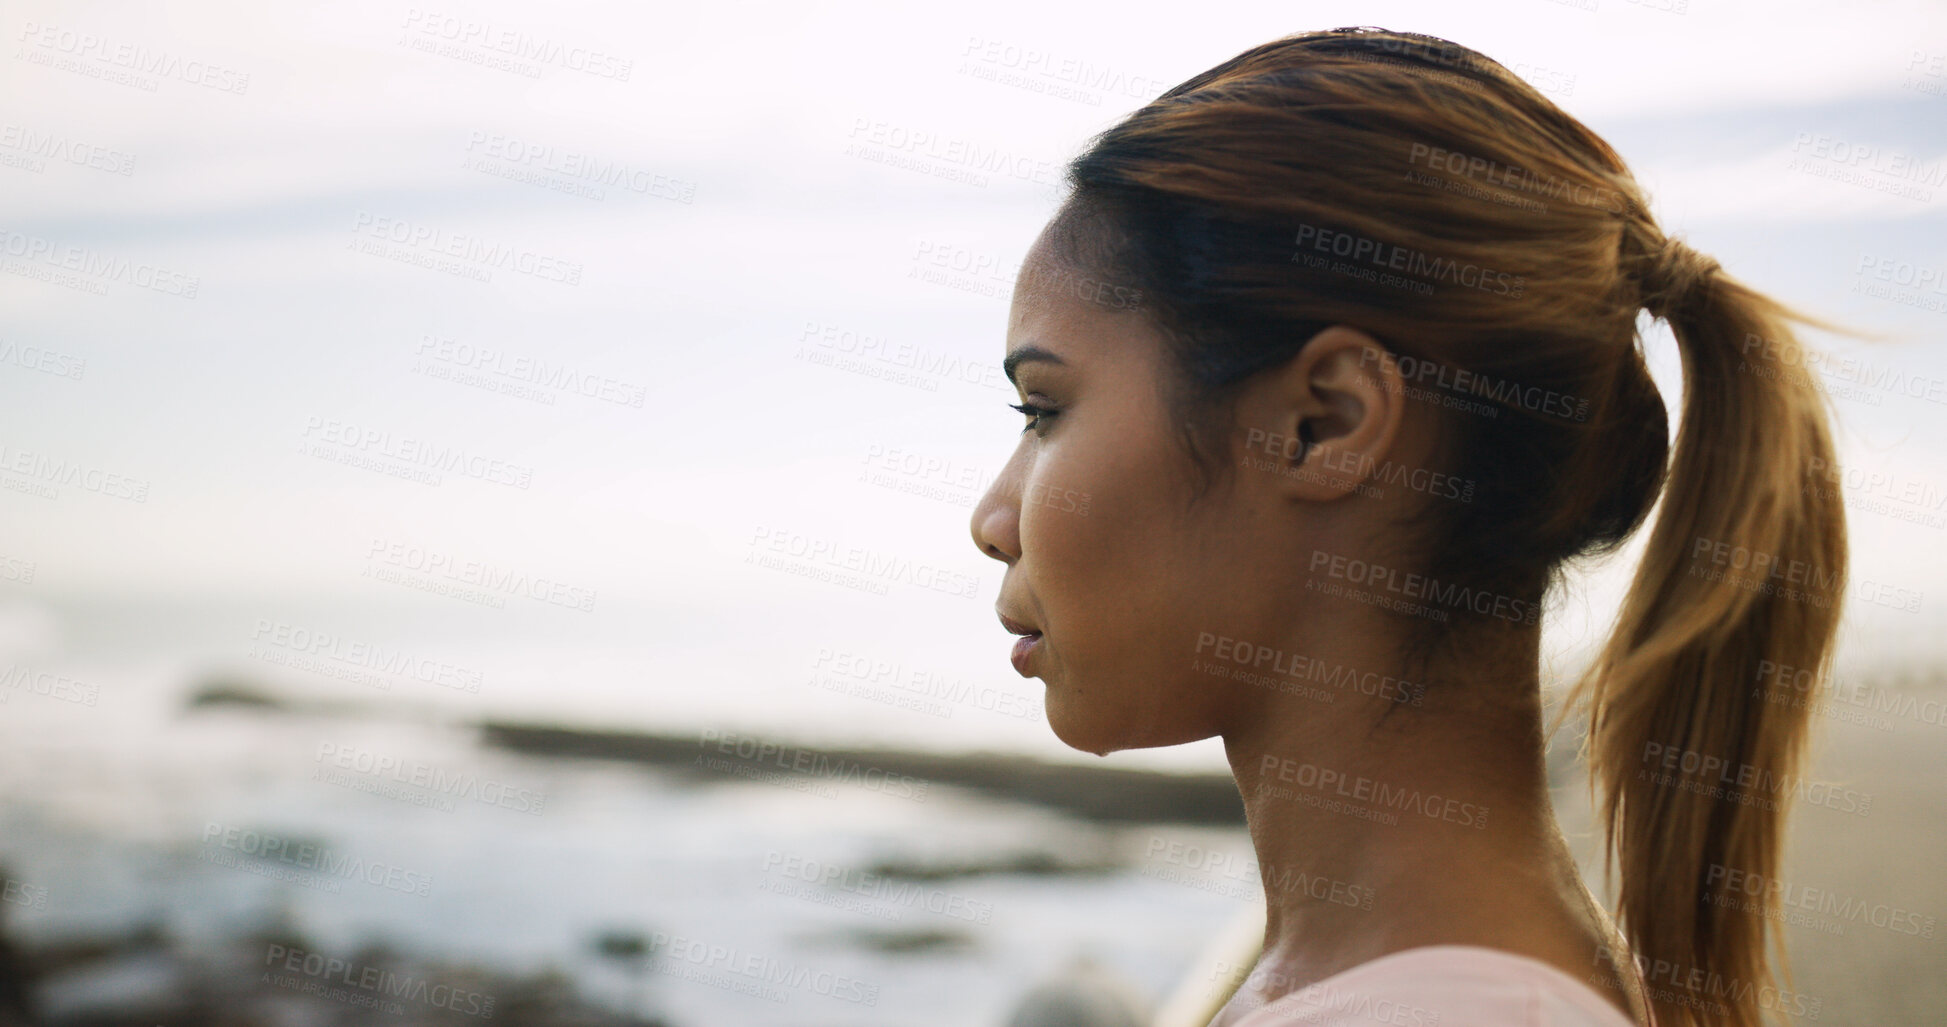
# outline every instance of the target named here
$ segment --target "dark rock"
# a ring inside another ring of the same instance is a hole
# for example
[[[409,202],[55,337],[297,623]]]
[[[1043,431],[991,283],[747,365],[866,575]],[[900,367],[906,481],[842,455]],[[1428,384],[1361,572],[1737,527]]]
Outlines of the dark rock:
[[[875,862],[866,868],[867,873],[894,879],[932,881],[995,875],[1032,876],[1038,877],[1051,876],[1099,875],[1117,872],[1125,868],[1124,861],[1113,859],[1067,859],[1042,850],[1022,853],[951,862],[923,862],[888,859]]]
[[[1228,773],[1178,774],[1047,762],[1008,753],[943,754],[881,749],[820,749],[783,743],[784,749],[812,754],[820,766],[831,768],[865,768],[886,776],[903,775],[928,783],[968,788],[1001,798],[1044,805],[1092,821],[1122,823],[1175,823],[1231,826],[1244,824],[1243,802],[1233,779]],[[729,764],[748,764],[753,771],[774,773],[776,766],[705,748],[695,736],[670,736],[488,721],[481,726],[485,744],[538,755],[630,761],[706,780],[741,783],[744,777],[696,767],[697,757],[704,755]]]
[[[287,701],[257,686],[218,678],[199,686],[184,702],[185,710],[195,710],[213,707],[235,707],[271,711],[288,711],[291,707]]]

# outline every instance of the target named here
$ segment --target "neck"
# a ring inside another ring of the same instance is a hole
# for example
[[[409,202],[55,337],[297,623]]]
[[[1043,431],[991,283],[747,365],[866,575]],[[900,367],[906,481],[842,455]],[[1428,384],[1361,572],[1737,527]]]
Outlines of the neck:
[[[1271,998],[1390,952],[1428,944],[1479,944],[1517,947],[1505,932],[1524,915],[1544,915],[1560,895],[1562,850],[1548,795],[1538,688],[1538,655],[1529,643],[1490,674],[1436,676],[1426,683],[1423,704],[1386,711],[1389,701],[1342,693],[1330,707],[1290,700],[1267,703],[1249,723],[1225,734],[1226,753],[1243,797],[1266,897],[1265,954],[1250,988]]]

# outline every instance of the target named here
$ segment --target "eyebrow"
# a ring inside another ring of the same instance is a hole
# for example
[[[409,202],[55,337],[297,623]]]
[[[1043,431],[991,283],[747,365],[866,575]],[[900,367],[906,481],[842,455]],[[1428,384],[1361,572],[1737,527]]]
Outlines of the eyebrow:
[[[1026,362],[1039,361],[1066,366],[1066,362],[1060,356],[1042,347],[1030,344],[1019,348],[1009,353],[1004,359],[1002,367],[1008,380],[1018,386],[1016,375],[1018,367]]]

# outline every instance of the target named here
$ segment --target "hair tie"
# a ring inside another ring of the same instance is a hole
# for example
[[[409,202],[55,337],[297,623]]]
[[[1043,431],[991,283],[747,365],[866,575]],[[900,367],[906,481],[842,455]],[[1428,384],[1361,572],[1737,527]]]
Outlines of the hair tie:
[[[1665,319],[1684,310],[1696,300],[1707,296],[1711,280],[1721,268],[1718,261],[1693,249],[1679,239],[1667,239],[1640,279],[1643,306],[1654,316]]]

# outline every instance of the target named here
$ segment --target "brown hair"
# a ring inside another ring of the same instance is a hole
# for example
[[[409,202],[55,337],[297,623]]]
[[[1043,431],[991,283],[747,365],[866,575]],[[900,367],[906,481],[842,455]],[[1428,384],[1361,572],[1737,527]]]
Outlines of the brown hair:
[[[1571,559],[1614,551],[1663,504],[1612,635],[1560,711],[1588,708],[1586,755],[1600,787],[1611,874],[1620,861],[1619,919],[1639,962],[1679,968],[1654,999],[1664,1027],[1713,1022],[1755,1027],[1770,978],[1766,934],[1777,900],[1767,889],[1757,915],[1707,901],[1712,866],[1770,877],[1778,864],[1783,824],[1776,783],[1792,781],[1810,725],[1805,705],[1766,701],[1761,668],[1828,669],[1847,561],[1843,507],[1832,489],[1807,488],[1809,472],[1835,466],[1825,395],[1808,375],[1790,320],[1831,328],[1753,291],[1653,223],[1641,188],[1606,143],[1500,64],[1438,37],[1357,28],[1292,35],[1255,47],[1184,82],[1097,136],[1065,169],[1069,193],[1051,233],[1059,261],[1135,288],[1172,357],[1168,397],[1204,493],[1213,478],[1205,445],[1228,437],[1230,397],[1254,373],[1286,362],[1321,328],[1349,323],[1380,339],[1415,394],[1442,407],[1442,463],[1476,490],[1468,503],[1424,502],[1414,515],[1411,559],[1430,577],[1540,604]],[[1638,313],[1666,320],[1680,347],[1684,380],[1681,430],[1671,447],[1667,411],[1643,359]],[[1463,618],[1412,633],[1418,660],[1461,641]],[[1741,770],[1733,787],[1683,778],[1706,758]]]

